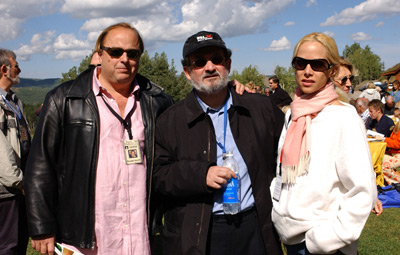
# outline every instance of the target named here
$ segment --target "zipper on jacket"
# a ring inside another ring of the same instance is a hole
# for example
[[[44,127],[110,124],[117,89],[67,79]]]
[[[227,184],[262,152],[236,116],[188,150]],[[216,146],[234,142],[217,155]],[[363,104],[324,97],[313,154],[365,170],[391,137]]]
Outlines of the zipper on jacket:
[[[211,143],[211,133],[210,124],[210,120],[207,114],[206,118],[208,129],[208,139],[207,156],[207,160],[210,161],[211,161],[210,157]],[[200,244],[200,238],[202,230],[202,226],[204,221],[205,205],[205,201],[204,199],[202,206],[202,210],[200,223],[198,235],[197,246],[201,245]]]
[[[99,126],[100,122],[99,117],[99,113],[93,107],[89,99],[84,100],[86,101],[89,107],[95,115],[97,123],[96,134],[97,143],[95,150],[96,156],[97,154],[95,165],[96,172],[95,170],[94,176],[93,189],[95,189],[96,178],[97,166],[98,158],[99,150],[98,152],[99,144],[100,129]],[[95,215],[93,218],[93,219],[92,233],[90,243],[90,249],[94,250],[96,245],[95,238],[95,225],[94,227]],[[95,214],[95,206],[94,202],[95,198],[95,191],[92,190],[93,193],[90,195],[94,198],[93,199],[91,207],[93,208],[93,214],[94,216]]]
[[[151,231],[152,232],[153,230],[152,226],[150,226],[151,222],[150,221],[150,200],[152,185],[152,176],[154,164],[154,160],[155,142],[155,119],[153,109],[153,102],[151,94],[149,99],[150,111],[152,118],[152,140],[151,163],[149,177],[149,184],[147,206],[147,222],[149,231]],[[152,233],[148,233],[151,235]]]

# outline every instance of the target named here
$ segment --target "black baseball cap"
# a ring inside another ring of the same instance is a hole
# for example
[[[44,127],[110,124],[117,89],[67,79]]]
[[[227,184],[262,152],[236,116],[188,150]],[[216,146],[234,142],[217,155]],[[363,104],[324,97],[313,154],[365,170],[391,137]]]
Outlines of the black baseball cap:
[[[184,58],[188,56],[192,53],[201,48],[210,46],[214,46],[219,47],[227,51],[226,45],[218,33],[206,31],[201,31],[189,37],[186,41],[183,48],[183,58]]]

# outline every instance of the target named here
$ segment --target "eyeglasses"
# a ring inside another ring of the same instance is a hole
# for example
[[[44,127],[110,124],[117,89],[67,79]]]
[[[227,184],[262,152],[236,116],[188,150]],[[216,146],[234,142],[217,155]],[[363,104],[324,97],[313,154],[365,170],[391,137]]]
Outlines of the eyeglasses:
[[[220,55],[215,55],[209,59],[201,58],[199,58],[192,62],[192,66],[194,66],[196,68],[201,68],[205,66],[209,60],[215,65],[220,65],[226,59]]]
[[[108,47],[102,46],[99,48],[105,51],[113,58],[118,58],[122,56],[124,52],[126,52],[129,59],[135,59],[139,57],[140,55],[140,50],[135,49],[131,49],[125,50],[121,48],[115,47]]]
[[[304,70],[309,64],[314,71],[320,71],[320,72],[329,70],[333,65],[329,64],[329,62],[325,59],[310,59],[312,60],[302,58],[300,57],[294,57],[292,61],[292,66],[297,70]]]
[[[19,66],[20,65],[10,66],[12,65],[7,65],[7,67],[11,68],[20,69]]]
[[[354,77],[355,76],[351,75],[348,77],[344,77],[340,80],[341,82],[341,84],[344,84],[348,81],[346,80],[350,80],[351,83],[354,79]]]

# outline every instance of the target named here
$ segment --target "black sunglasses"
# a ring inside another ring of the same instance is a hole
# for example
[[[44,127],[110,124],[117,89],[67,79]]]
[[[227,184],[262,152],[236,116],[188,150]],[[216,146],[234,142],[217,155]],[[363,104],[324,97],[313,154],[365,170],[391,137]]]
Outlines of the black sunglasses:
[[[344,77],[340,80],[341,82],[341,84],[344,84],[348,81],[346,80],[350,80],[351,83],[354,79],[354,77],[355,76],[351,75],[348,77]]]
[[[129,59],[135,59],[139,57],[140,55],[140,50],[135,49],[131,49],[125,50],[121,48],[115,47],[108,47],[102,46],[99,48],[105,51],[113,58],[118,58],[122,56],[124,52],[126,52]]]
[[[308,63],[314,71],[326,71],[330,69],[333,65],[329,64],[329,62],[325,59],[310,59],[312,60],[302,58],[300,57],[294,57],[292,61],[292,66],[297,70],[303,70],[307,67]]]
[[[192,62],[192,66],[196,67],[197,68],[201,68],[205,66],[210,59],[211,61],[214,65],[218,65],[222,64],[222,63],[225,59],[225,58],[219,55],[215,55],[209,59],[201,58],[199,58]]]

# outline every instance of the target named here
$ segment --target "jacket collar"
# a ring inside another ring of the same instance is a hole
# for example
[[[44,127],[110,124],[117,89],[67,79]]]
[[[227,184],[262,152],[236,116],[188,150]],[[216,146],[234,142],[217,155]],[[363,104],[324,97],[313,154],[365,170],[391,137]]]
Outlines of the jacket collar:
[[[206,114],[201,107],[198,101],[197,100],[195,93],[195,89],[193,89],[189,95],[187,97],[184,102],[184,112],[186,119],[187,123],[190,125],[194,123],[194,122],[198,120],[205,119],[204,118]],[[228,89],[230,90],[232,98],[232,106],[228,112],[235,111],[247,110],[247,108],[243,104],[243,100],[240,95],[237,94],[234,88],[229,85],[228,84]]]
[[[86,70],[79,75],[74,81],[69,81],[70,84],[66,94],[67,97],[80,97],[87,98],[92,91],[92,87],[94,67],[93,67]],[[156,95],[160,94],[163,90],[161,87],[151,82],[146,78],[140,74],[136,74],[136,78],[140,87],[140,94],[145,93],[151,95]]]

